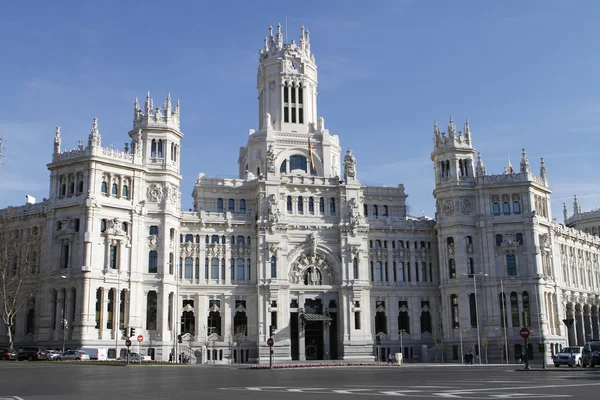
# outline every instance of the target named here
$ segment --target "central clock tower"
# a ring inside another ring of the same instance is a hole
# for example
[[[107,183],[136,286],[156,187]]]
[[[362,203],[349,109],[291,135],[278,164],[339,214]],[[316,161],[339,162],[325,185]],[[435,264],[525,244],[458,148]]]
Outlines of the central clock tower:
[[[264,38],[264,47],[260,50],[257,77],[257,85],[259,104],[259,130],[264,130],[269,124],[277,131],[300,133],[308,133],[311,125],[317,122],[316,102],[317,88],[317,69],[314,56],[310,49],[310,33],[302,26],[299,42],[284,43],[280,24],[275,35],[272,27],[269,28],[269,36]]]

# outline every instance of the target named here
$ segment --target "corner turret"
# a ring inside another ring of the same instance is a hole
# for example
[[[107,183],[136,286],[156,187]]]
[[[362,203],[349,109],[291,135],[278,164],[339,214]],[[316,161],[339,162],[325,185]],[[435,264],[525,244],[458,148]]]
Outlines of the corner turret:
[[[472,146],[471,138],[470,125],[468,119],[465,120],[464,131],[457,131],[456,126],[451,116],[450,118],[447,130],[447,134],[441,131],[436,121],[434,121],[434,150],[431,155],[431,159],[435,162],[436,178],[436,185],[448,183],[456,184],[460,181],[468,180],[472,180],[475,174],[474,161],[475,155],[475,151]]]
[[[529,161],[526,154],[526,150],[524,149],[522,149],[522,156],[520,164],[520,172],[523,173],[531,173]]]
[[[91,147],[100,147],[101,145],[101,135],[99,134],[98,125],[98,118],[93,118],[93,126],[88,138],[88,146]]]
[[[152,128],[170,128],[178,131],[180,128],[180,106],[178,101],[174,110],[172,110],[170,92],[163,104],[163,108],[157,107],[154,109],[154,104],[149,91],[146,98],[144,110],[140,109],[137,96],[134,103],[134,114],[133,129]]]

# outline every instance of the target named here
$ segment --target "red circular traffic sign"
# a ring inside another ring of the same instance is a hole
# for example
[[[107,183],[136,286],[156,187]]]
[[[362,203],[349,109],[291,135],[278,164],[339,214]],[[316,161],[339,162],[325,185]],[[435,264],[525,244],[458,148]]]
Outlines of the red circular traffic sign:
[[[132,343],[131,344],[131,340],[127,339],[125,342],[126,346],[129,347],[130,347]]]
[[[272,337],[269,337],[267,341],[267,345],[270,347],[272,347],[274,345],[274,341]]]
[[[143,341],[144,337],[142,335],[138,335],[137,337],[137,341],[141,343]]]
[[[520,330],[520,334],[522,338],[527,339],[531,336],[531,330],[529,328],[525,327]]]

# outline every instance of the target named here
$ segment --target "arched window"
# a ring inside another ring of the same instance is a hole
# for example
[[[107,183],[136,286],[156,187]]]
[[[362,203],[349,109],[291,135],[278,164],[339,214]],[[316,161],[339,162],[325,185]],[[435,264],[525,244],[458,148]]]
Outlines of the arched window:
[[[400,331],[404,330],[408,335],[410,332],[410,319],[408,305],[408,301],[399,301],[398,304],[399,309],[398,318],[398,330]]]
[[[384,205],[382,211],[382,215],[383,217],[387,217],[388,215],[388,206],[386,205]]]
[[[493,204],[493,213],[496,214],[500,214],[500,208],[499,203],[495,202]]]
[[[117,195],[118,193],[118,185],[115,183],[112,184],[111,193],[113,195]]]
[[[212,235],[211,238],[211,243],[217,243],[217,244],[219,243],[219,239],[218,235]]]
[[[379,248],[383,247],[381,245],[381,240],[375,240],[374,245],[375,248]]]
[[[330,215],[335,215],[336,211],[336,205],[335,198],[330,198]]]
[[[127,198],[129,198],[129,189],[127,185],[123,185],[122,190],[122,197]]]
[[[308,209],[309,213],[314,213],[314,199],[313,197],[309,197],[308,205]]]
[[[157,156],[158,158],[162,158],[163,156],[163,141],[161,140],[157,140],[158,144],[157,148],[158,148],[157,152]]]
[[[291,196],[287,196],[287,211],[291,213],[292,211],[292,198]]]
[[[248,245],[248,247],[251,243],[251,239],[249,235],[246,239],[246,245]]]
[[[325,209],[324,199],[322,196],[319,200],[319,211],[320,213],[324,213]]]
[[[240,235],[238,236],[237,237],[237,244],[239,244],[243,245],[244,243],[244,237]]]
[[[151,144],[151,157],[154,158],[156,157],[156,153],[157,147],[156,139],[152,139]]]
[[[153,225],[149,227],[149,235],[157,235],[157,237],[159,233],[159,229],[158,226],[154,225]]]
[[[520,205],[519,201],[514,201],[513,204],[513,212],[517,214],[521,212]]]
[[[277,265],[276,258],[277,257],[273,256],[271,258],[271,276],[272,278],[276,278],[277,276]]]
[[[378,216],[378,207],[377,205],[373,205],[372,208],[372,215],[376,217]]]
[[[218,198],[217,201],[217,211],[219,212],[223,212],[223,200],[222,198]]]
[[[235,210],[235,203],[234,199],[229,199],[228,202],[228,211],[230,212],[234,212]]]
[[[453,237],[448,237],[446,241],[447,241],[447,246],[449,247],[454,246],[454,241]]]
[[[287,173],[287,160],[283,160],[283,161],[280,166],[280,173]]]
[[[387,320],[386,316],[385,311],[378,311],[377,313],[376,311],[375,322],[375,329],[377,334],[382,333],[387,334]]]
[[[149,253],[149,261],[148,272],[151,273],[157,273],[158,267],[158,255],[157,251],[153,250],[152,249]]]
[[[299,213],[303,213],[303,197],[301,196],[299,196],[297,200],[297,204],[298,210]]]
[[[82,194],[84,190],[84,182],[85,181],[81,180],[78,183],[78,194]],[[81,179],[83,178],[79,178]]]
[[[240,213],[245,213],[246,211],[246,203],[244,199],[242,199],[240,200],[239,209]]]
[[[305,156],[301,155],[292,155],[290,158],[290,172],[299,169],[304,171],[307,172],[307,159]]]
[[[503,202],[503,213],[506,214],[510,214],[510,204],[507,202]]]

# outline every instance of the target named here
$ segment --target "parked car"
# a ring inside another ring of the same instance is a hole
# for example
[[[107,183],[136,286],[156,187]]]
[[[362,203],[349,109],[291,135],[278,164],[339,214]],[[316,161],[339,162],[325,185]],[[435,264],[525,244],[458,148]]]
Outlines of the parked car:
[[[596,365],[600,365],[600,341],[593,341],[586,343],[583,349],[582,361],[583,367],[588,366],[592,368],[596,366]]]
[[[18,354],[14,349],[10,348],[0,348],[0,359],[5,360],[17,360],[18,358]]]
[[[145,355],[141,355],[138,353],[133,353],[133,352],[129,354],[129,361],[137,362],[144,361],[151,361],[151,356]],[[128,360],[126,355],[124,356],[119,358],[118,361],[124,361]]]
[[[578,366],[582,366],[582,360],[583,346],[572,346],[563,348],[560,352],[553,356],[553,360],[555,367],[559,367],[561,365],[568,365],[569,367]]]
[[[90,357],[85,351],[81,350],[69,350],[61,354],[56,357],[56,361],[70,360],[85,361],[89,361]]]
[[[106,348],[90,347],[85,347],[80,349],[81,350],[85,352],[89,355],[91,360],[107,361],[108,357],[108,353]]]
[[[44,347],[36,346],[24,346],[18,349],[18,360],[27,360],[31,361],[38,360],[47,360],[46,350]]]
[[[47,355],[47,359],[51,361],[56,360],[54,359],[62,353],[56,350],[47,350],[46,355]]]

